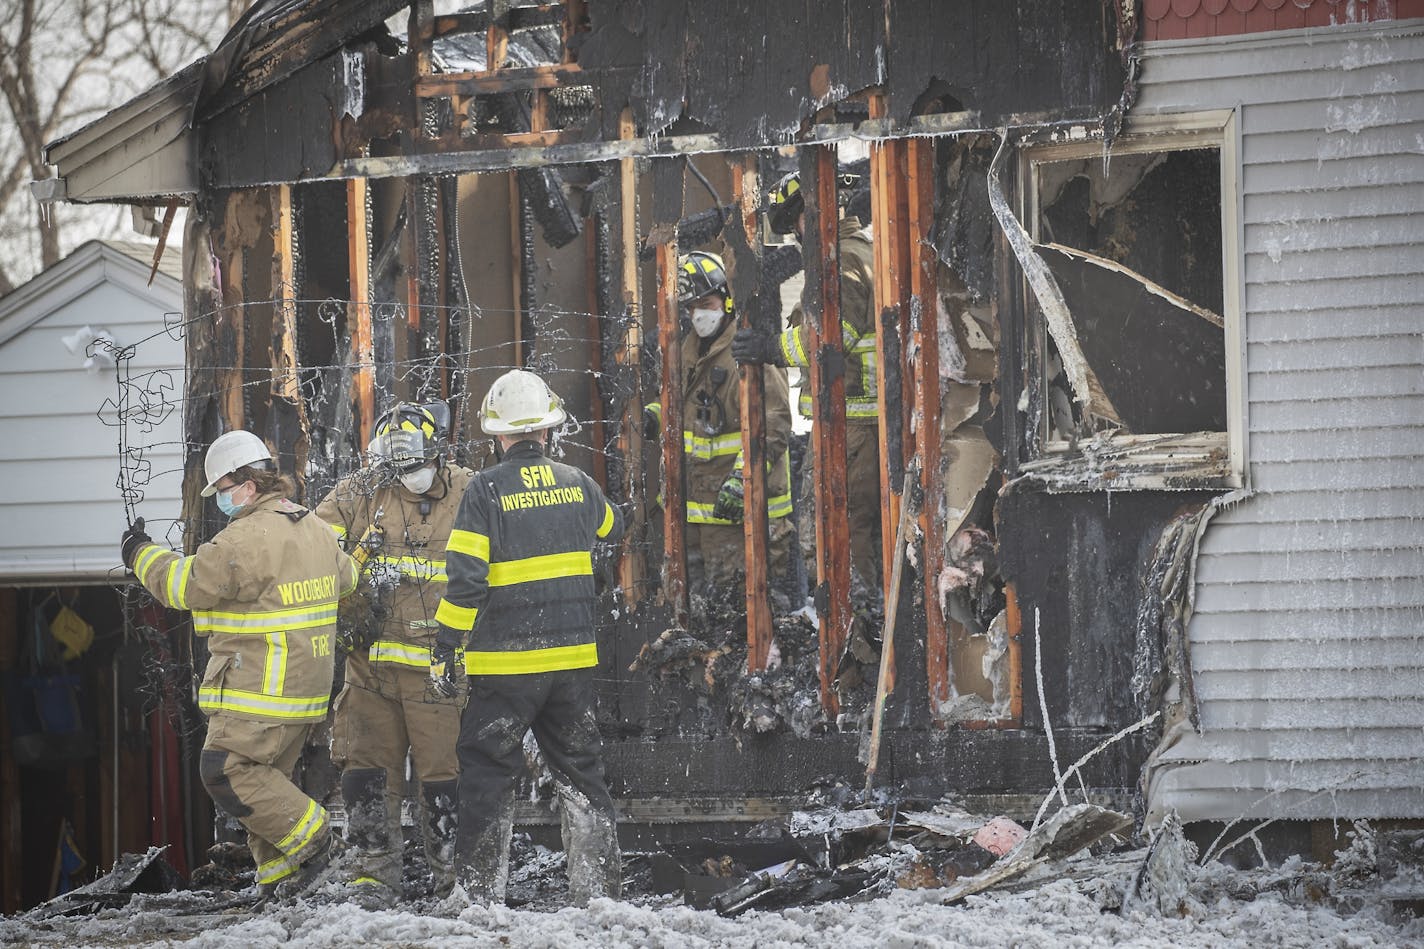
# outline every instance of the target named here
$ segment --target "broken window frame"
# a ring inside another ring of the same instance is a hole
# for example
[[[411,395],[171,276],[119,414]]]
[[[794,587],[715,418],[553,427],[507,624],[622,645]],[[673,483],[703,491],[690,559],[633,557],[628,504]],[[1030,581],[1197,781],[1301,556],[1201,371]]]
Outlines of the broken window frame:
[[[1203,488],[1239,489],[1249,486],[1245,389],[1244,283],[1241,277],[1243,236],[1240,127],[1234,109],[1191,113],[1171,113],[1131,117],[1110,147],[1112,156],[1212,148],[1218,151],[1220,169],[1222,270],[1222,317],[1225,336],[1226,431],[1203,436],[1199,433],[1102,434],[1076,442],[1049,439],[1047,413],[1023,430],[1025,457],[1017,473],[1048,492],[1096,490],[1177,490]],[[1104,156],[1102,132],[1074,130],[1073,140],[1026,145],[1018,155],[1019,195],[1016,209],[1035,243],[1039,240],[1039,165]],[[1047,384],[1045,362],[1050,338],[1047,322],[1026,279],[1020,274],[1026,362],[1017,404],[1043,397]]]

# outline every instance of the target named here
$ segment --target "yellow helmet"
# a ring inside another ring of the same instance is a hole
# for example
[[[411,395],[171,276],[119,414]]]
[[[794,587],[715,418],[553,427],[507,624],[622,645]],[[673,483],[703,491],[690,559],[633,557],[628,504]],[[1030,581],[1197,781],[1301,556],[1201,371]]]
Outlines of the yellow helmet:
[[[426,404],[398,403],[378,417],[373,429],[372,452],[378,459],[389,463],[398,471],[410,471],[421,467],[435,460],[439,455],[442,443],[448,435],[449,409],[445,403],[439,401]]]
[[[733,303],[722,258],[718,255],[699,251],[691,253],[681,258],[677,282],[677,302],[682,308],[712,293],[718,293],[723,296],[725,313],[733,312]]]
[[[805,204],[798,172],[791,172],[781,178],[772,189],[768,196],[768,222],[773,232],[779,234],[790,234],[795,232],[797,220],[804,210]]]

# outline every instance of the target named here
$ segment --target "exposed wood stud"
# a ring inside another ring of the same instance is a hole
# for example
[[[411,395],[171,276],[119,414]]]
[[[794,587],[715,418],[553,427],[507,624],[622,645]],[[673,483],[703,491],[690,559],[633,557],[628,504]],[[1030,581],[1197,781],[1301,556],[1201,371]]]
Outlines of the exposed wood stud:
[[[607,486],[606,438],[604,416],[604,402],[601,382],[604,370],[603,360],[602,329],[604,314],[600,312],[598,286],[598,234],[595,226],[588,226],[584,230],[586,248],[587,300],[588,351],[590,360],[590,403],[593,451],[592,463],[595,480],[602,486]]]
[[[816,554],[818,583],[816,597],[819,614],[820,692],[823,711],[834,718],[840,708],[834,679],[850,626],[850,565],[848,523],[846,519],[846,430],[843,345],[840,330],[840,313],[836,151],[828,146],[805,146],[801,151],[801,181],[806,200],[803,255],[807,265],[803,304],[814,413],[812,443],[815,471]]]
[[[932,241],[935,194],[935,146],[932,139],[915,139],[907,142],[906,184],[910,246],[910,342],[908,358],[915,416],[913,445],[920,462],[920,486],[924,499],[917,518],[922,542],[920,569],[923,581],[926,634],[926,657],[929,706],[932,715],[949,700],[950,643],[945,619],[936,588],[944,563],[945,541],[940,509],[943,479],[941,473],[939,351],[937,289],[938,258]]]
[[[685,625],[687,613],[685,538],[686,513],[683,474],[683,377],[676,292],[677,250],[675,240],[656,245],[658,337],[662,355],[662,385],[661,390],[662,424],[660,442],[663,474],[662,487],[664,522],[664,559],[662,574],[664,595],[673,612],[679,627]]]
[[[638,267],[637,200],[637,176],[635,159],[629,157],[619,160],[619,234],[616,244],[621,260],[621,276],[624,316],[626,320],[625,339],[621,354],[621,367],[633,390],[624,406],[618,444],[624,465],[624,496],[630,499],[643,497],[643,459],[641,374],[642,346],[642,316]],[[630,541],[625,543],[619,565],[619,575],[626,606],[633,609],[641,597],[643,579],[646,573],[646,557],[631,541],[641,535],[643,508],[638,506],[626,533]],[[624,109],[619,120],[619,140],[631,141],[637,135],[631,109]]]
[[[913,456],[909,415],[912,405],[906,395],[913,391],[907,372],[908,319],[910,288],[911,253],[906,186],[906,140],[892,140],[873,144],[870,155],[872,214],[874,225],[874,292],[876,329],[878,426],[881,449],[881,498],[882,588],[888,592],[892,576],[894,535],[900,507],[900,474]],[[887,109],[883,94],[868,97],[871,119],[884,119]],[[894,459],[887,454],[898,444],[902,455]],[[899,379],[901,388],[893,392],[890,387]]]
[[[773,634],[768,585],[768,530],[765,397],[764,370],[759,366],[741,366],[740,371],[740,399],[744,484],[743,515],[747,619],[748,673],[765,672]],[[755,154],[731,163],[735,201],[740,210],[740,219],[747,245],[754,248],[758,245],[758,213],[759,197]],[[740,326],[751,326],[753,313],[750,308],[738,307]]]
[[[414,72],[414,78],[417,83],[423,78],[432,75],[431,46],[436,26],[432,0],[412,0],[408,21],[408,36],[410,40]],[[417,101],[416,105],[417,113],[423,106]],[[417,125],[416,134],[420,134],[419,125]]]
[[[1005,585],[1009,690],[1009,727],[1019,727],[1023,720],[1022,612],[1019,605],[1016,587],[1012,583]]]
[[[273,190],[273,243],[272,282],[276,307],[273,329],[272,368],[272,396],[288,401],[296,413],[301,434],[294,444],[294,475],[300,488],[303,483],[309,445],[307,434],[310,430],[305,402],[300,393],[299,360],[297,349],[297,301],[298,289],[296,285],[294,237],[295,227],[291,186],[283,184]]]
[[[367,180],[353,179],[347,182],[347,217],[350,301],[348,305],[348,318],[354,358],[355,430],[363,434],[369,432],[375,420],[374,369],[370,283],[370,253],[367,220]]]

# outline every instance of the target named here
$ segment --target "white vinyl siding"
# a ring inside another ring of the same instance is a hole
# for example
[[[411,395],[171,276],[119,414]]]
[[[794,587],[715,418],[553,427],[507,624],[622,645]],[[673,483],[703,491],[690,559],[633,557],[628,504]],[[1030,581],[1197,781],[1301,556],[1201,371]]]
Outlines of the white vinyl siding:
[[[91,373],[83,368],[84,356],[72,354],[62,340],[84,326],[108,330],[121,345],[138,344],[130,364],[131,379],[155,391],[154,403],[170,409],[151,429],[131,420],[126,435],[147,466],[138,513],[146,518],[150,534],[162,541],[180,515],[183,456],[182,412],[184,347],[179,327],[165,333],[165,312],[175,322],[182,309],[181,285],[171,272],[160,271],[148,287],[148,266],[134,255],[143,251],[93,241],[0,301],[0,485],[0,584],[91,583],[122,579],[117,543],[127,522],[116,481],[120,471],[114,401],[120,395],[115,367],[107,366]]]
[[[1240,214],[1250,497],[1219,512],[1204,533],[1197,565],[1194,615],[1187,634],[1203,730],[1168,743],[1149,779],[1149,809],[1156,817],[1174,808],[1187,820],[1229,820],[1239,817],[1319,818],[1424,818],[1424,250],[1424,20],[1148,44],[1135,116],[1235,109],[1240,137]]]

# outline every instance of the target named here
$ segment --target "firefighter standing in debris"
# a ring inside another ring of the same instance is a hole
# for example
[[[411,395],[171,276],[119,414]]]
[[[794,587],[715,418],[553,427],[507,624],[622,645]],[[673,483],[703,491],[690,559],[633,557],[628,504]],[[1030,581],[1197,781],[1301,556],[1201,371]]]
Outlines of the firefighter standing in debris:
[[[291,775],[311,727],[325,719],[331,694],[338,600],[356,588],[356,567],[324,523],[287,498],[293,485],[279,474],[265,443],[249,431],[231,431],[217,438],[206,452],[204,497],[214,496],[231,523],[187,558],[152,542],[139,520],[122,535],[121,557],[143,586],[167,608],[191,610],[195,634],[207,637],[210,656],[199,691],[199,706],[210,719],[200,759],[200,777],[215,803],[247,827],[261,898],[270,897],[281,883],[281,896],[296,896],[320,882],[335,850],[325,809],[291,782]]]
[[[598,541],[616,542],[622,534],[622,517],[588,474],[545,457],[547,433],[567,418],[562,403],[536,373],[512,369],[494,382],[479,412],[483,431],[498,438],[503,460],[475,475],[461,502],[447,550],[448,588],[436,615],[440,627],[430,669],[433,684],[445,694],[454,694],[459,677],[469,675],[468,700],[459,731],[459,810],[456,856],[457,877],[471,900],[503,903],[507,882],[515,781],[525,766],[522,738],[531,729],[559,787],[571,901],[581,906],[594,897],[620,895],[621,869],[614,808],[603,777],[602,742],[595,717],[594,668],[599,662],[594,634],[595,590],[591,551]]]
[[[845,362],[847,485],[847,508],[852,564],[864,581],[877,588],[881,577],[880,520],[881,516],[876,349],[873,280],[873,247],[857,217],[848,214],[840,220],[838,230],[841,323]],[[807,371],[812,355],[808,352],[802,311],[799,303],[791,314],[790,326],[777,337],[750,327],[737,331],[730,348],[737,363],[795,366]],[[768,224],[774,232],[802,237],[805,204],[798,173],[784,176],[769,194]],[[805,500],[798,531],[808,569],[814,569],[814,470],[805,463],[802,496]],[[803,383],[797,408],[804,417],[814,418],[814,398],[803,371]]]
[[[332,732],[332,759],[342,770],[342,795],[347,813],[347,841],[353,847],[346,881],[350,899],[374,909],[393,905],[401,893],[403,841],[401,818],[408,754],[413,778],[419,781],[420,829],[437,896],[447,895],[452,886],[457,765],[454,744],[461,714],[457,698],[440,695],[429,688],[428,672],[436,629],[435,612],[445,589],[445,551],[458,506],[473,473],[446,458],[450,413],[447,403],[440,401],[424,404],[399,403],[376,420],[370,447],[374,464],[341,480],[315,511],[341,537],[361,568],[358,602],[343,609],[343,646],[348,652],[344,686],[335,704]]]
[[[745,544],[742,526],[744,489],[739,372],[731,351],[736,315],[723,263],[716,254],[695,252],[681,259],[678,276],[678,302],[692,329],[682,341],[684,448],[686,459],[686,508],[689,581],[697,591],[727,585],[745,566]],[[768,365],[764,370],[768,512],[769,520],[768,575],[776,579],[786,572],[792,528],[787,442],[792,428],[787,378],[784,369]],[[653,439],[661,425],[661,404],[654,402],[645,407],[644,436]],[[778,611],[784,612],[789,604],[782,602]],[[773,589],[773,598],[785,596]]]

